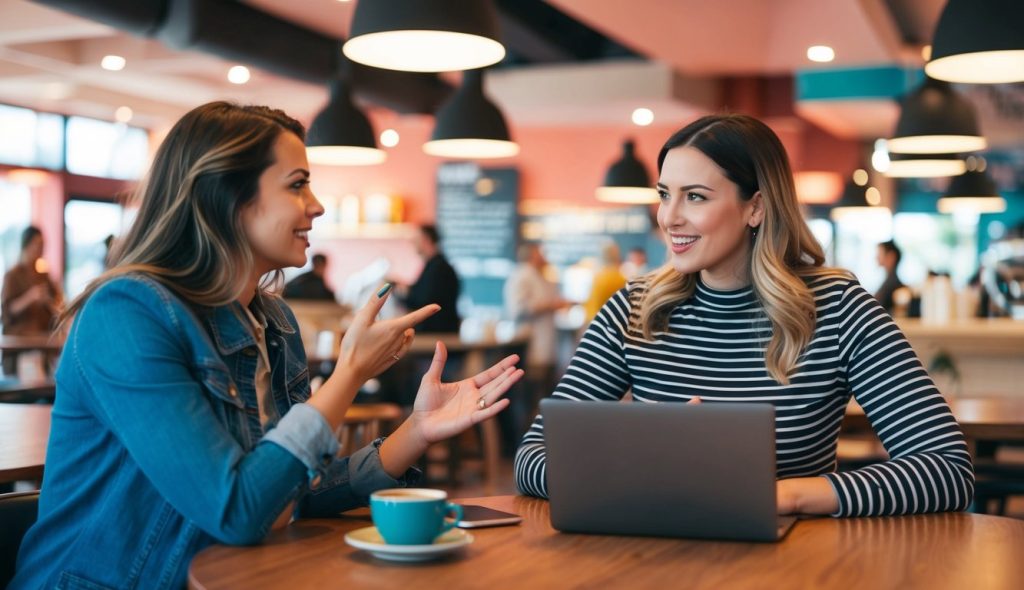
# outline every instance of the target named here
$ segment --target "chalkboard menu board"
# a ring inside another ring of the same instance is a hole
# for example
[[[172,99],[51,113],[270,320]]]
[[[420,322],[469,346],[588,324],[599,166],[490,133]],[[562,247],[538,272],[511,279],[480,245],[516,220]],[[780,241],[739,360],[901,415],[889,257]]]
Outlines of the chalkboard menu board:
[[[445,163],[439,167],[437,179],[437,226],[442,238],[442,250],[459,275],[462,284],[461,299],[472,308],[502,306],[502,286],[515,265],[516,242],[519,223],[518,213],[519,173],[515,168],[480,168],[475,163]]]

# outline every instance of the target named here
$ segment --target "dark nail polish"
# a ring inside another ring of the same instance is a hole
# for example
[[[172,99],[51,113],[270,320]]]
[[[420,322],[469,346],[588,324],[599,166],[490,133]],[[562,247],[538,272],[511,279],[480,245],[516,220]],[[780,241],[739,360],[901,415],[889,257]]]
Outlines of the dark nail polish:
[[[383,287],[377,292],[377,297],[380,298],[384,297],[388,292],[392,289],[393,285],[392,283],[385,283]]]

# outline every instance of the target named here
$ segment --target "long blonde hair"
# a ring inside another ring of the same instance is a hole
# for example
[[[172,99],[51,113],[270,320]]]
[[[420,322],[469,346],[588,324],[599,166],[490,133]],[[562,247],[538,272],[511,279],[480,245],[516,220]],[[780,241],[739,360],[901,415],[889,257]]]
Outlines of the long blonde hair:
[[[306,132],[301,124],[281,111],[262,106],[242,106],[226,102],[212,102],[191,110],[175,124],[159,147],[149,171],[131,198],[139,206],[136,218],[125,237],[115,243],[110,256],[112,268],[90,283],[62,314],[61,324],[74,315],[100,286],[111,279],[130,273],[145,273],[166,285],[189,303],[209,307],[223,305],[238,298],[243,282],[238,279],[254,272],[253,255],[241,223],[240,210],[256,198],[260,175],[274,162],[273,147],[281,132],[290,132],[302,139]]]
[[[764,220],[752,235],[752,251],[750,263],[750,278],[753,289],[772,327],[772,335],[765,352],[765,362],[769,375],[781,384],[788,384],[790,374],[813,334],[816,322],[816,304],[805,279],[818,276],[850,276],[845,271],[824,267],[824,254],[800,213],[788,157],[780,140],[764,123],[746,115],[714,115],[700,118],[672,135],[659,152],[658,167],[660,172],[668,151],[680,147],[695,147],[717,164],[726,176],[739,187],[740,198],[749,201],[759,190],[763,200]],[[666,331],[672,309],[693,295],[698,274],[682,274],[667,265],[643,279],[638,321],[643,337],[649,341],[657,331]]]

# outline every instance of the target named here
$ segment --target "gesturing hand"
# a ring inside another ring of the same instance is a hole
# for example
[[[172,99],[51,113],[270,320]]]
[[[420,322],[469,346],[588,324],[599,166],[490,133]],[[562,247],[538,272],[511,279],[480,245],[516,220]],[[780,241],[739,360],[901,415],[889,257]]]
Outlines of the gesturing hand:
[[[400,317],[384,321],[377,321],[376,317],[384,304],[390,292],[387,287],[382,292],[374,293],[368,302],[357,313],[352,323],[342,339],[337,367],[344,367],[353,372],[357,379],[361,382],[376,376],[394,364],[408,350],[414,335],[413,327],[441,309],[439,305],[431,304]]]
[[[455,436],[475,424],[494,416],[509,405],[509,401],[501,397],[523,376],[524,372],[513,365],[520,360],[517,355],[511,355],[476,376],[452,383],[444,383],[440,380],[447,356],[446,347],[438,341],[430,368],[422,379],[414,405],[412,419],[415,430],[426,445]]]

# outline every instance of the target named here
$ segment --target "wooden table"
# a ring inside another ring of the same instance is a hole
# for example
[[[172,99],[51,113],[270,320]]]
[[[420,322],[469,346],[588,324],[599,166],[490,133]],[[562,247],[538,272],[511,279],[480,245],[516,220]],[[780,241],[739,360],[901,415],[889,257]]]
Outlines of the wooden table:
[[[981,440],[1024,441],[1024,398],[953,398],[948,401],[952,412],[960,424],[968,441],[972,443]],[[844,417],[843,426],[862,429],[871,427],[861,407],[851,403]]]
[[[0,352],[25,352],[30,351],[59,352],[63,346],[63,342],[58,339],[47,336],[22,336],[2,335],[0,338]]]
[[[50,415],[52,406],[37,404],[12,404],[2,403],[0,407],[0,484],[23,480],[42,480],[50,428]]]
[[[344,533],[370,524],[365,510],[341,518],[299,521],[270,535],[262,545],[251,547],[209,546],[190,564],[189,587],[213,590],[223,588],[407,588],[428,589],[483,588],[865,588],[923,588],[1024,589],[1024,521],[964,513],[879,518],[819,519],[800,521],[783,541],[776,543],[750,543],[564,534],[550,528],[548,502],[514,495],[463,500],[521,514],[525,520],[520,526],[473,530],[475,541],[460,555],[441,561],[422,564],[401,564],[379,560],[344,543]]]

